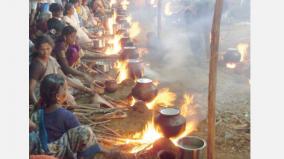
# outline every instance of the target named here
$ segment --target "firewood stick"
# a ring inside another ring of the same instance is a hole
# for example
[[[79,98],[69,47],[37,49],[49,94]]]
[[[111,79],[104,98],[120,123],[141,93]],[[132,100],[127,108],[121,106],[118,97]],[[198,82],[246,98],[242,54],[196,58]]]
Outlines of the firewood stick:
[[[127,105],[125,106],[129,106],[129,104],[119,99],[114,99],[111,97],[107,95],[103,95],[103,97],[107,99],[112,101],[121,103]]]
[[[112,120],[104,120],[106,121],[96,122],[89,124],[89,126],[93,126],[101,124],[104,124],[110,122]]]
[[[98,69],[94,68],[93,67],[94,70],[100,73],[106,77],[111,80],[115,80],[113,77],[102,71]]]
[[[115,134],[108,132],[103,131],[99,131],[95,129],[93,129],[94,132],[99,135],[99,134],[103,134],[109,136],[107,137],[112,137],[110,136],[115,137]]]
[[[96,113],[97,114],[103,114],[112,112],[116,110],[117,109],[111,108],[100,108],[102,109],[93,110],[87,114],[87,116],[91,116]]]
[[[96,110],[97,109],[101,109],[99,104],[94,103],[92,104],[80,104],[79,108],[91,109]]]
[[[99,141],[103,140],[104,141],[108,141],[113,142],[111,143],[116,145],[119,144],[124,144],[127,142],[125,141],[115,139],[105,138],[97,137],[98,142]]]
[[[95,94],[93,97],[92,101],[94,102],[92,103],[98,103],[103,104],[109,107],[110,108],[116,108],[104,98],[98,94]]]
[[[216,117],[215,112],[216,114],[216,93],[217,73],[218,52],[219,45],[220,27],[221,16],[223,3],[223,0],[216,0],[214,14],[212,27],[211,34],[212,36],[211,41],[212,39],[211,46],[211,52],[210,63],[209,74],[208,105],[208,144],[207,155],[207,159],[216,159],[215,140],[216,127],[215,123]]]
[[[95,125],[95,122],[94,122],[88,118],[84,115],[82,115],[82,118],[89,122],[90,122],[90,123]]]
[[[112,129],[104,125],[97,125],[100,126],[108,130],[119,137],[121,137],[121,135]]]

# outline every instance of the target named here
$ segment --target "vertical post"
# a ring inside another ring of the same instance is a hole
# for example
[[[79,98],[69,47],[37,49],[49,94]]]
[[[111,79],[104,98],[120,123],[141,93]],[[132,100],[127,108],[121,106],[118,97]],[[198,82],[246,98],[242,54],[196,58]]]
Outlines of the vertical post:
[[[215,126],[215,122],[216,118],[215,115],[216,107],[216,89],[217,71],[218,53],[219,43],[220,25],[222,9],[223,4],[223,0],[216,0],[214,14],[212,28],[211,33],[211,37],[212,39],[210,48],[211,50],[209,78],[208,102],[208,142],[207,159],[216,159],[215,142],[215,130],[216,132]]]
[[[162,9],[162,0],[158,0],[158,6],[157,13],[158,11],[157,16],[157,35],[160,40],[161,37],[161,28],[162,30],[161,23]]]

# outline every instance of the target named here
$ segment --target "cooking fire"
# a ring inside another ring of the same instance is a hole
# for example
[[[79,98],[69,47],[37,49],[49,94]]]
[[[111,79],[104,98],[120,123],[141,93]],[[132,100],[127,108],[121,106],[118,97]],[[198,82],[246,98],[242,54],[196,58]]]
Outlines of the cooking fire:
[[[127,158],[127,157],[110,156],[114,154],[127,155],[141,159],[155,158],[162,159],[204,159],[203,155],[206,151],[208,156],[214,156],[215,141],[219,142],[220,136],[214,132],[225,131],[220,138],[226,138],[224,145],[231,142],[236,135],[231,131],[235,128],[241,133],[248,130],[246,120],[236,119],[239,125],[227,128],[228,122],[239,117],[230,114],[230,121],[220,116],[219,107],[224,103],[230,108],[241,102],[222,101],[223,97],[234,96],[236,91],[237,96],[246,94],[250,85],[249,67],[250,63],[250,44],[246,37],[230,40],[223,37],[219,39],[220,25],[231,26],[234,16],[239,14],[232,14],[225,5],[224,14],[218,13],[222,1],[204,1],[146,0],[105,0],[75,1],[60,3],[40,3],[42,9],[36,9],[36,15],[31,15],[30,19],[35,18],[30,30],[37,29],[36,33],[30,36],[30,40],[36,44],[33,50],[36,56],[31,56],[30,77],[30,98],[31,110],[40,110],[39,114],[32,114],[30,121],[40,119],[34,123],[39,125],[39,139],[42,147],[37,149],[59,158],[68,158],[72,155],[76,158],[91,158],[89,153],[96,150],[95,154],[103,158]],[[49,125],[51,120],[47,114],[54,110],[63,112],[58,118],[65,122],[53,122],[55,125]],[[218,80],[237,79],[224,82],[216,90],[217,72],[221,72]],[[62,134],[63,129],[53,134],[49,128],[73,127]],[[44,9],[49,8],[51,18],[45,17]],[[240,81],[244,81],[241,76],[245,76],[245,86],[241,87]],[[224,20],[224,24],[217,22],[221,15]],[[223,65],[222,69],[217,71],[217,64]],[[64,112],[70,113],[68,119],[64,117]],[[46,69],[32,68],[39,65]],[[60,152],[67,148],[71,152]],[[46,29],[44,23],[40,23],[46,19]],[[230,72],[239,72],[236,76]],[[52,77],[57,80],[45,80]],[[219,41],[222,45],[218,51]],[[69,141],[64,143],[67,135]],[[38,152],[30,152],[36,156]],[[56,26],[51,25],[55,20]],[[219,88],[220,94],[215,93]],[[233,30],[226,27],[226,31]],[[234,84],[228,86],[229,81]],[[74,148],[70,144],[79,146]],[[64,136],[58,138],[57,134]],[[45,34],[44,29],[48,30]]]

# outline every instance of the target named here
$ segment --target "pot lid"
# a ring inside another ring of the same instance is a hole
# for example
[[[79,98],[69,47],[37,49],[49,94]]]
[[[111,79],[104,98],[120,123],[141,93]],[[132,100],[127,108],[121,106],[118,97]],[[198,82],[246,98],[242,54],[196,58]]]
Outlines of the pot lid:
[[[175,108],[163,108],[165,109],[161,109],[160,112],[162,115],[170,116],[174,116],[179,114],[180,112],[180,110]]]
[[[137,78],[137,83],[151,83],[153,81],[151,79],[145,78],[139,78],[138,80]]]
[[[238,51],[238,49],[236,48],[229,48],[226,50],[231,51]]]
[[[128,63],[140,63],[141,61],[137,59],[128,59],[128,61],[127,59]]]
[[[123,49],[136,49],[136,47],[134,46],[127,46],[123,47]]]

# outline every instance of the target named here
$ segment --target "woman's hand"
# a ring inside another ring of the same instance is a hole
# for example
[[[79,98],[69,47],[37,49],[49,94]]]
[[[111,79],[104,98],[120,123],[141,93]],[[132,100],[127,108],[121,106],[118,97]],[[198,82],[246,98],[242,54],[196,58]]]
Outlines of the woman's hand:
[[[29,132],[31,132],[37,129],[37,127],[35,123],[31,120],[29,120]]]
[[[87,93],[94,94],[92,95],[96,94],[96,91],[93,89],[86,87],[85,86],[85,90]]]
[[[92,83],[93,82],[93,78],[88,75],[89,74],[85,74],[84,73],[83,78],[89,82],[87,83]]]

